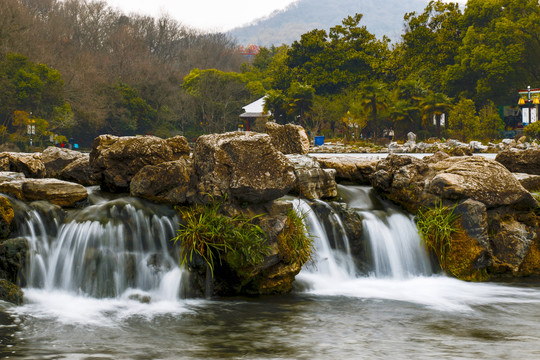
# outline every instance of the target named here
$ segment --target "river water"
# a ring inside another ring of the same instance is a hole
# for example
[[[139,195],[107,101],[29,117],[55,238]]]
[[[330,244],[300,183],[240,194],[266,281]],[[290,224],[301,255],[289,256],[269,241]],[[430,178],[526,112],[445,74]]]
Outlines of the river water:
[[[331,247],[325,233],[329,233],[313,210],[305,218],[316,243],[315,263],[301,270],[294,292],[288,296],[200,300],[182,297],[182,279],[184,271],[172,264],[159,244],[174,231],[170,214],[129,199],[96,199],[93,210],[70,216],[54,226],[43,223],[45,216],[29,215],[26,220],[25,236],[30,239],[34,250],[23,307],[0,303],[0,357],[16,359],[400,359],[540,359],[540,282],[491,283],[468,283],[449,278],[433,270],[422,248],[411,218],[390,207],[370,202],[367,188],[340,187],[350,207],[364,215],[364,234],[370,238],[375,263],[371,272],[362,274],[355,270],[349,248],[344,245],[337,249]],[[105,250],[96,262],[97,245],[94,236],[111,241],[114,251]],[[157,240],[153,246],[136,245],[133,241],[123,242],[116,239],[147,236]],[[108,260],[128,261],[119,268],[131,269],[130,275],[122,277]],[[85,270],[96,274],[95,280],[75,275],[79,266],[90,266]],[[123,222],[108,222],[96,214],[124,218]],[[72,249],[61,256],[56,255],[61,247]],[[309,207],[308,203],[296,201],[298,209]],[[71,245],[58,247],[60,240]],[[87,254],[76,261],[83,250]],[[391,243],[374,245],[391,239]]]

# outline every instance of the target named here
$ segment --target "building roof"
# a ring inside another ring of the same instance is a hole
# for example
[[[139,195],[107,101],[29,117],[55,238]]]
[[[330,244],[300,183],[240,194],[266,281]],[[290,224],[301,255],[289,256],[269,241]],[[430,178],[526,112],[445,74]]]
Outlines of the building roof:
[[[265,97],[263,97],[247,105],[242,108],[245,112],[240,115],[241,118],[250,118],[269,117],[271,113],[267,112],[264,112],[264,101]]]

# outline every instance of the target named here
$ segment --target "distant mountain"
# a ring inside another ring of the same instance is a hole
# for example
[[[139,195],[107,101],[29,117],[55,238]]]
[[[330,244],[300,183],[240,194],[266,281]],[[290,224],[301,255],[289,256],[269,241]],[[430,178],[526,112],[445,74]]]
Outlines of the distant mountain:
[[[236,38],[241,45],[253,44],[264,46],[288,44],[300,39],[301,35],[313,29],[321,29],[328,30],[332,27],[341,23],[345,17],[359,13],[364,15],[361,24],[365,25],[369,31],[381,39],[384,34],[394,41],[399,40],[402,33],[404,24],[403,17],[406,13],[414,11],[422,12],[429,2],[426,0],[299,0],[280,11],[276,11],[267,17],[257,20],[251,24],[231,30],[230,34]]]

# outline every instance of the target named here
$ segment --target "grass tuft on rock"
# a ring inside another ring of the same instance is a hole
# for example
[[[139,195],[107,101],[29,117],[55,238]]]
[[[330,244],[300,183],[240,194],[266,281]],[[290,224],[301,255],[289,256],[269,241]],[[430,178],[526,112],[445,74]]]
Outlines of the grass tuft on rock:
[[[237,271],[247,268],[256,266],[262,263],[265,256],[269,254],[271,248],[266,244],[267,236],[263,230],[252,221],[257,217],[249,218],[238,216],[229,217],[220,213],[222,201],[213,201],[207,205],[195,205],[188,207],[177,208],[182,220],[176,237],[172,239],[175,244],[179,243],[181,247],[181,264],[190,266],[196,256],[200,256],[213,274],[217,260],[220,264],[225,259],[231,268]]]
[[[313,245],[313,238],[308,234],[304,221],[307,213],[300,213],[298,210],[292,209],[287,210],[287,223],[282,233],[278,239],[278,245],[281,251],[280,252],[287,263],[291,264],[297,262],[302,265],[312,260],[312,255],[314,250]]]
[[[455,207],[450,207],[442,206],[442,203],[438,203],[432,208],[427,207],[419,209],[417,215],[417,227],[421,237],[428,251],[433,252],[438,259],[443,268],[447,259],[447,255],[450,251],[452,246],[452,236],[460,230],[458,221],[460,216],[454,212]]]

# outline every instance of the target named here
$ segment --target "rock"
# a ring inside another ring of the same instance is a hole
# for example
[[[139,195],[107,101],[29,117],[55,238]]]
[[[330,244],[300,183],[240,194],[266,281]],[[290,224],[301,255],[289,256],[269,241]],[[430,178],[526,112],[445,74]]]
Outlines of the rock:
[[[85,156],[83,153],[65,148],[53,147],[52,146],[47,148],[42,152],[41,156],[41,160],[45,167],[47,176],[48,177],[58,178],[62,170],[67,166],[80,158]]]
[[[204,135],[198,138],[194,148],[193,161],[195,171],[198,178],[198,194],[205,199],[207,194],[215,198],[221,198],[227,194],[230,198],[241,202],[254,203],[259,203],[276,199],[288,193],[293,186],[296,180],[293,167],[289,160],[272,146],[269,136],[265,134],[236,132],[222,134]]]
[[[100,181],[102,189],[111,192],[125,192],[129,191],[129,185],[134,175],[144,167],[148,165],[156,165],[164,162],[173,161],[189,155],[189,149],[181,138],[175,138],[167,140],[152,136],[142,136],[118,137],[110,135],[102,135],[95,139],[92,150],[90,154],[90,165]]]
[[[309,139],[303,127],[291,124],[281,125],[274,122],[267,122],[265,126],[265,131],[270,137],[272,143],[276,149],[284,154],[308,154],[310,146]]]
[[[23,301],[23,293],[21,289],[16,285],[4,279],[0,279],[0,300],[6,301],[17,305],[21,305]]]
[[[474,151],[472,152],[487,152],[488,148],[488,147],[482,144],[481,142],[477,141],[471,141],[469,144],[470,148]]]
[[[523,187],[529,191],[533,192],[533,191],[537,192],[540,191],[540,175],[536,175],[521,173],[513,173],[514,177],[518,180]]]
[[[337,196],[337,184],[335,180],[336,171],[333,169],[322,169],[319,164],[316,158],[305,155],[285,155],[290,160],[294,167],[294,172],[296,176],[296,182],[291,192],[307,199],[318,199],[333,198]]]
[[[10,202],[6,197],[0,195],[0,239],[8,237],[10,233],[11,229],[11,225],[14,218],[14,211]]]
[[[452,157],[433,163],[433,159],[428,159],[427,162],[408,156],[400,156],[391,154],[385,159],[380,161],[377,166],[376,171],[370,178],[374,188],[385,196],[403,206],[412,213],[415,213],[421,204],[430,204],[441,199],[452,202],[456,202],[470,198],[483,203],[489,208],[509,205],[522,208],[533,208],[538,205],[531,194],[523,188],[511,173],[497,162],[489,159],[477,156],[457,157]]]
[[[0,154],[0,170],[3,171],[19,172],[30,178],[44,178],[46,175],[46,170],[41,158],[41,153],[21,153],[5,152]]]
[[[365,185],[369,184],[369,176],[374,173],[378,160],[350,157],[351,156],[329,155],[317,155],[317,159],[321,167],[325,169],[335,169],[336,171],[335,179],[339,183],[358,184]]]
[[[28,241],[24,238],[15,238],[6,240],[0,243],[0,279],[5,279],[19,286],[25,286],[24,272],[29,246]]]
[[[130,192],[131,196],[144,198],[155,202],[171,204],[173,205],[185,203],[188,197],[192,196],[195,188],[193,164],[191,159],[181,159],[175,161],[167,162],[156,165],[148,165],[141,169],[133,178],[130,184]]]
[[[59,179],[80,184],[84,186],[88,186],[99,185],[99,180],[97,176],[90,165],[89,156],[88,154],[84,154],[84,156],[80,157],[74,161],[69,164],[61,170],[58,176]]]
[[[436,173],[429,183],[428,191],[445,199],[454,200],[470,198],[482,202],[489,208],[507,205],[513,205],[528,208],[536,207],[537,203],[529,192],[525,189],[521,185],[509,171],[497,162],[483,157],[473,156],[474,157],[452,158],[441,161],[432,165]]]
[[[20,179],[11,181],[0,183],[0,192],[6,193],[24,201],[46,200],[56,205],[64,207],[75,207],[79,205],[88,198],[88,194],[86,188],[82,185],[56,179]]]
[[[529,174],[540,175],[540,149],[531,148],[526,150],[519,150],[515,149],[505,150],[497,154],[495,160],[502,164],[510,171],[516,173],[525,173]]]

